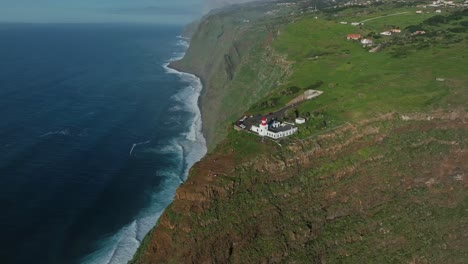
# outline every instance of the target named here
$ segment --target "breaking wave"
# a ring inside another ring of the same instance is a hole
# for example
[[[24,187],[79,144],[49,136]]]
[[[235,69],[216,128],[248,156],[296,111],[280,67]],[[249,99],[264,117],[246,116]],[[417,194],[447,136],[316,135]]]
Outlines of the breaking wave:
[[[176,57],[172,58],[166,63],[162,65],[165,69],[167,74],[177,74],[183,82],[187,84],[184,88],[172,97],[174,105],[169,111],[182,111],[191,113],[191,117],[187,120],[188,131],[179,136],[162,146],[153,147],[145,145],[151,142],[136,143],[132,145],[129,154],[132,155],[136,147],[142,148],[141,152],[157,152],[155,153],[174,156],[178,161],[174,163],[180,165],[156,172],[156,176],[163,179],[159,188],[152,193],[151,200],[151,206],[141,211],[137,217],[133,221],[122,228],[116,233],[102,240],[98,246],[99,250],[89,255],[82,259],[82,263],[87,264],[95,263],[114,264],[123,264],[131,260],[138,247],[145,236],[154,226],[166,207],[171,203],[175,195],[176,190],[181,183],[187,179],[189,169],[206,154],[207,150],[205,138],[202,133],[202,124],[201,113],[198,104],[199,97],[203,87],[200,79],[192,74],[177,71],[168,67],[170,62],[182,58],[185,53],[177,53]],[[179,36],[177,45],[186,48],[189,46],[187,40]]]

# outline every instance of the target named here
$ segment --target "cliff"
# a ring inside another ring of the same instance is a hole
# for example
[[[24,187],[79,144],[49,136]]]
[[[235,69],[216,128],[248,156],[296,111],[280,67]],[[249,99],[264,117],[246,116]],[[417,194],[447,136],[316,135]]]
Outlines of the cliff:
[[[463,263],[466,258],[466,234],[459,231],[468,229],[468,219],[465,211],[467,204],[468,143],[466,135],[468,130],[468,112],[461,111],[449,113],[415,114],[388,114],[353,125],[346,125],[316,138],[293,142],[284,149],[273,143],[256,142],[255,146],[261,154],[251,153],[239,157],[240,146],[232,142],[219,148],[194,167],[188,180],[177,192],[176,199],[163,215],[157,227],[148,238],[145,248],[135,263],[339,263],[346,262],[359,263],[363,260],[371,260],[381,263],[404,263],[415,259],[417,264],[429,259],[433,262]]]
[[[465,72],[468,62],[462,54],[468,44],[468,31],[460,29],[468,24],[468,11],[456,11],[441,18],[433,14],[415,15],[416,7],[409,4],[394,3],[364,7],[347,7],[325,10],[319,13],[303,11],[298,12],[261,4],[256,11],[239,8],[212,13],[201,21],[186,57],[172,66],[196,74],[203,79],[205,90],[201,100],[204,122],[204,131],[210,141],[210,153],[192,168],[189,178],[177,191],[175,200],[165,211],[154,230],[146,237],[132,263],[442,263],[466,263],[468,259],[468,216],[466,212],[468,200],[468,77]],[[325,92],[320,97],[297,106],[286,117],[299,115],[307,119],[306,124],[300,126],[298,134],[280,141],[265,140],[248,133],[233,131],[229,124],[245,111],[265,113],[287,103],[305,89],[314,89],[318,87]],[[397,24],[404,29],[400,35],[377,41],[386,42],[378,53],[371,53],[356,42],[346,40],[345,35],[351,31],[370,36],[384,26]],[[363,20],[381,16],[385,21],[356,28],[339,22],[354,19]],[[382,16],[403,8],[408,10],[408,17]],[[410,30],[415,27],[424,28],[429,36],[414,36]]]
[[[201,78],[204,87],[200,102],[203,121],[203,131],[208,143],[209,150],[211,149],[224,138],[233,121],[247,111],[251,105],[267,94],[275,87],[288,75],[289,64],[269,47],[276,34],[278,21],[273,17],[263,17],[262,13],[267,6],[261,4],[240,8],[219,10],[210,14],[202,19],[196,31],[192,36],[190,46],[183,60],[173,62],[170,66],[175,69],[194,74]]]

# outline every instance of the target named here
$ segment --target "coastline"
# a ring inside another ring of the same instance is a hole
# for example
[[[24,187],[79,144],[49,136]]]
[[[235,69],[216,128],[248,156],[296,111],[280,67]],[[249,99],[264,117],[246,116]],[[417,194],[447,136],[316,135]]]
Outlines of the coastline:
[[[178,62],[179,62],[184,59],[185,54],[184,52],[184,56],[175,58],[176,59],[172,60],[166,64],[165,68],[170,71],[175,71],[172,73],[176,74],[178,73],[191,75],[194,77],[199,79],[201,87],[202,87],[198,99],[197,105],[200,112],[200,118],[203,120],[203,112],[202,97],[206,94],[206,90],[207,84],[203,77],[181,66]],[[201,129],[207,145],[210,141],[210,139],[205,137],[206,133],[205,132],[205,127],[203,126],[203,122],[202,123]],[[188,37],[183,39],[185,39],[189,41]]]
[[[187,119],[187,130],[169,142],[168,143],[167,149],[161,149],[162,152],[178,153],[181,163],[180,169],[172,174],[174,175],[167,179],[162,189],[156,192],[152,197],[153,203],[164,205],[157,208],[148,208],[139,213],[132,222],[125,226],[115,234],[101,241],[100,249],[83,258],[79,263],[99,263],[114,264],[127,263],[133,259],[144,246],[146,238],[151,235],[152,230],[158,225],[159,220],[167,208],[175,199],[177,189],[187,180],[191,167],[206,155],[207,151],[206,141],[202,129],[202,120],[200,106],[200,98],[203,88],[201,79],[197,76],[188,72],[172,68],[169,64],[183,58],[188,48],[188,39],[177,35],[179,42],[175,45],[183,48],[184,51],[178,53],[161,65],[167,74],[173,74],[177,75],[184,88],[176,92],[169,100],[174,101],[177,107],[175,111],[181,111],[190,113],[191,117]],[[107,243],[110,241],[116,241],[113,243]]]
[[[200,98],[202,94],[203,86],[201,79],[197,76],[188,72],[180,71],[171,67],[170,62],[163,65],[168,74],[175,74],[179,76],[181,80],[188,83],[190,88],[195,93],[186,98],[181,98],[178,100],[186,100],[188,109],[189,107],[195,115],[192,121],[190,129],[186,136],[186,140],[190,142],[178,142],[183,151],[184,163],[184,170],[181,176],[181,182],[183,182],[187,179],[190,168],[197,162],[203,158],[207,154],[206,140],[203,134],[203,122],[201,112]],[[190,147],[187,143],[195,144]],[[184,92],[183,95],[187,95]]]
[[[205,138],[203,134],[203,122],[201,112],[201,105],[200,100],[204,88],[202,79],[196,75],[174,66],[174,62],[181,60],[185,55],[189,45],[189,39],[181,36],[177,36],[181,40],[180,45],[186,46],[186,51],[171,59],[162,66],[166,69],[167,74],[175,74],[179,76],[181,80],[188,83],[188,87],[193,90],[192,96],[188,98],[184,97],[179,99],[184,101],[189,108],[190,106],[195,116],[192,121],[190,129],[185,138],[194,145],[190,146],[179,141],[179,145],[182,150],[184,167],[182,174],[180,176],[180,184],[172,195],[171,201],[159,214],[154,225],[146,234],[140,242],[138,247],[129,260],[129,263],[133,263],[146,249],[146,244],[152,235],[153,231],[158,226],[162,216],[169,205],[173,202],[176,197],[176,192],[179,188],[188,178],[190,169],[207,154],[207,146]],[[184,95],[183,91],[181,95]]]

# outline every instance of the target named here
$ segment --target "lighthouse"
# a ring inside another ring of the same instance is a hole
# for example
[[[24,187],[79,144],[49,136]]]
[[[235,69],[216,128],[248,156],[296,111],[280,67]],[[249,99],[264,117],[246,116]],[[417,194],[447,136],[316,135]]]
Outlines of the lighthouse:
[[[295,124],[285,122],[283,123],[279,122],[278,120],[272,119],[269,124],[266,117],[262,117],[260,125],[251,125],[249,130],[257,134],[262,137],[268,137],[274,139],[278,139],[286,137],[291,135],[297,132],[298,128],[293,125]]]
[[[259,128],[258,130],[258,134],[261,136],[265,136],[266,135],[268,130],[268,126],[266,117],[263,117]]]

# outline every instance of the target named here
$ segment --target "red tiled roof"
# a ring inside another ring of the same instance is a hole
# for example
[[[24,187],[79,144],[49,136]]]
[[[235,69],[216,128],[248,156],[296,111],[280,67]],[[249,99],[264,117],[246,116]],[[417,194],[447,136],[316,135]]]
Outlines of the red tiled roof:
[[[348,34],[347,37],[349,39],[358,39],[362,36],[359,34]]]

